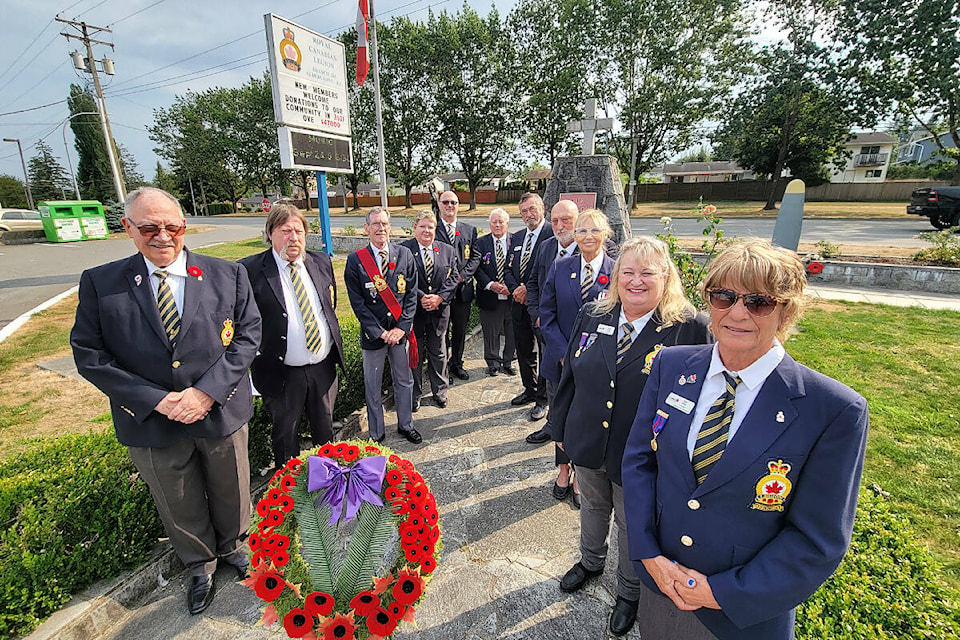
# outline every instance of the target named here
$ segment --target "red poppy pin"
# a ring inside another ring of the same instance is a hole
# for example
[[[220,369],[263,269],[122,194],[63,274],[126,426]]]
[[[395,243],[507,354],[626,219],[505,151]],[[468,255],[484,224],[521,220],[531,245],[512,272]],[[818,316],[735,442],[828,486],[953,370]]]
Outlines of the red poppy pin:
[[[459,236],[462,234],[458,231],[456,231],[455,234],[455,236]]]
[[[202,281],[202,276],[203,272],[199,267],[195,266],[190,266],[187,270],[189,275],[197,278]]]
[[[389,262],[388,265],[387,264],[389,270],[392,270],[396,268],[396,264],[393,262]]]
[[[437,253],[441,252],[440,251],[438,246],[434,246],[434,251]]]
[[[607,276],[605,275],[600,275],[597,279],[598,283],[604,285],[608,284],[609,280]]]

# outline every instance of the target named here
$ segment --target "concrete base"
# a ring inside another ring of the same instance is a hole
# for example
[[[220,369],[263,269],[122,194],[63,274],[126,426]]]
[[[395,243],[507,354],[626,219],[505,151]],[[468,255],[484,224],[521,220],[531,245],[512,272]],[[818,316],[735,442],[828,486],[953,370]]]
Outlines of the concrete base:
[[[561,193],[589,192],[597,194],[597,208],[604,212],[613,232],[613,238],[618,244],[631,235],[629,223],[629,218],[617,161],[614,157],[606,155],[576,156],[556,159],[543,199],[548,219],[552,207],[560,198]]]

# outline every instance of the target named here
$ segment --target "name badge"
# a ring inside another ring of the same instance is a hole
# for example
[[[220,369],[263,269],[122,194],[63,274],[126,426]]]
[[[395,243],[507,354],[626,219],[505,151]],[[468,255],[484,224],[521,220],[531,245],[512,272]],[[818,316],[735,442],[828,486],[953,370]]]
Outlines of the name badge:
[[[693,401],[682,397],[674,393],[670,393],[666,399],[666,404],[676,408],[686,414],[690,414],[695,405]]]
[[[518,246],[517,246],[513,249],[516,253],[516,251],[520,251],[522,249],[522,245]]]
[[[609,335],[613,335],[615,329],[613,326],[605,324],[598,324],[597,331],[602,334]]]

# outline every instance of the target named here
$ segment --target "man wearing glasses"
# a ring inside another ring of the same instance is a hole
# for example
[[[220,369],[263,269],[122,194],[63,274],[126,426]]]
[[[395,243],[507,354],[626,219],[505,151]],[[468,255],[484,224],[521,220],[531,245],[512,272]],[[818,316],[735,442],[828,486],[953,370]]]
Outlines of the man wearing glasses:
[[[197,615],[209,605],[215,593],[213,575],[220,559],[235,567],[239,576],[247,574],[246,553],[241,543],[250,521],[249,467],[247,451],[247,422],[252,415],[251,390],[248,372],[261,339],[261,318],[244,268],[237,264],[192,253],[184,249],[185,221],[178,201],[169,193],[152,187],[131,191],[124,204],[123,226],[139,251],[133,256],[84,271],[80,280],[78,309],[70,340],[79,373],[108,396],[117,437],[127,448],[140,474],[150,488],[170,542],[192,576],[187,591],[189,612]]]
[[[469,380],[469,375],[463,367],[463,355],[465,347],[466,331],[471,311],[471,304],[475,294],[473,278],[481,262],[474,246],[478,236],[475,226],[457,220],[459,201],[457,195],[452,191],[444,191],[440,197],[441,220],[437,223],[436,240],[452,245],[456,251],[458,262],[457,268],[460,275],[460,282],[450,303],[450,351],[449,370],[452,375],[462,380]]]

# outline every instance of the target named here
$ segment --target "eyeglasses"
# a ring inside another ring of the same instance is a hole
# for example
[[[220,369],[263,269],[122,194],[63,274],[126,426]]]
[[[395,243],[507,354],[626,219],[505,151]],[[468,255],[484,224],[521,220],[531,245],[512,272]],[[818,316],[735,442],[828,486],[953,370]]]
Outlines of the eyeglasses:
[[[596,228],[576,228],[574,231],[575,234],[580,235],[585,235],[589,234],[594,235],[599,235],[602,233],[600,229]]]
[[[177,237],[184,234],[186,227],[185,221],[178,225],[171,224],[165,225],[147,224],[141,225],[137,225],[128,219],[130,225],[137,229],[142,237],[153,237],[159,234],[161,229],[165,230],[170,237]]]
[[[444,200],[440,202],[445,205],[459,205],[459,202],[455,200]]]
[[[742,299],[744,306],[750,314],[759,317],[768,317],[783,300],[776,297],[757,293],[750,293],[740,294],[730,290],[713,288],[707,290],[710,305],[719,310],[725,310],[734,306],[738,299]]]

